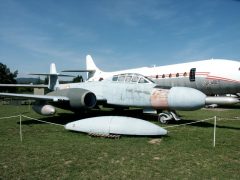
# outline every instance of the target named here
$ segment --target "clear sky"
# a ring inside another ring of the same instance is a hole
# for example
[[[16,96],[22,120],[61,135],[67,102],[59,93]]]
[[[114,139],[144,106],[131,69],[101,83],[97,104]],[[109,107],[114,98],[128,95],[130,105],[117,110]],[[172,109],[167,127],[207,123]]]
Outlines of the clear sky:
[[[32,72],[41,73],[48,72],[50,63],[55,62],[58,70],[71,69],[85,69],[85,56],[90,53],[100,69],[108,71],[146,66],[171,64],[213,58],[222,58],[236,60],[240,60],[240,0],[38,0],[0,0],[0,61],[10,67],[11,71],[18,70],[20,77]]]

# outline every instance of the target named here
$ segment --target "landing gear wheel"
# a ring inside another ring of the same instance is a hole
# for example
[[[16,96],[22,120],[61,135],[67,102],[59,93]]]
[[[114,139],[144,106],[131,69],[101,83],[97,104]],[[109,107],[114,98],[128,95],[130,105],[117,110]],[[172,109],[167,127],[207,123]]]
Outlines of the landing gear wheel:
[[[167,124],[169,119],[169,116],[166,114],[159,114],[158,121],[162,123],[163,124]]]

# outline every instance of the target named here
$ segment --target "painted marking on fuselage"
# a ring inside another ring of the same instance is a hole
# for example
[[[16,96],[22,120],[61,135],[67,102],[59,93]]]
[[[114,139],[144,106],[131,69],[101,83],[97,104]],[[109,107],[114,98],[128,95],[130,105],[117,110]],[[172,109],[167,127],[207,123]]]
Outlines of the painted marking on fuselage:
[[[236,83],[240,83],[240,81],[238,80],[231,79],[218,76],[210,75],[209,76],[210,72],[196,72],[196,78],[199,77],[204,77],[208,80],[219,80],[229,82]],[[185,77],[189,77],[189,72],[188,74],[187,72],[184,73],[177,73],[161,74],[160,76],[160,74],[148,76],[149,78],[157,80],[155,79],[166,79],[166,80],[174,78],[179,78],[179,79],[183,77]],[[162,77],[164,74],[164,78]],[[186,73],[187,73],[187,76],[186,75]],[[183,75],[185,74],[185,76]]]
[[[236,83],[240,83],[240,81],[235,80],[221,77],[215,76],[207,76],[207,78],[205,79],[212,80],[218,80],[230,82]]]

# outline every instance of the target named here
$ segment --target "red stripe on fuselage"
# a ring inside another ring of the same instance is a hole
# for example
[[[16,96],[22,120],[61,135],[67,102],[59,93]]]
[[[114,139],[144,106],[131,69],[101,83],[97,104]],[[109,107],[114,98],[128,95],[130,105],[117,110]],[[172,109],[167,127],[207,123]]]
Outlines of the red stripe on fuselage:
[[[207,80],[218,80],[230,82],[236,83],[240,83],[240,81],[232,79],[216,76],[209,76],[210,72],[196,72],[196,77],[201,76],[205,76]],[[180,76],[176,77],[177,73],[172,74],[172,73],[168,73],[170,74],[164,74],[165,76],[165,78],[162,78],[162,76],[163,74],[154,75],[148,76],[149,78],[160,79],[167,79],[176,78],[187,77],[183,75],[186,73],[178,73],[179,75]],[[189,77],[189,73],[187,73],[188,78]],[[168,76],[171,74],[171,76],[171,77]],[[156,78],[157,77],[159,78]]]
[[[215,76],[207,76],[207,78],[205,79],[212,80],[220,80],[230,82],[240,83],[240,81],[235,80],[221,77]]]

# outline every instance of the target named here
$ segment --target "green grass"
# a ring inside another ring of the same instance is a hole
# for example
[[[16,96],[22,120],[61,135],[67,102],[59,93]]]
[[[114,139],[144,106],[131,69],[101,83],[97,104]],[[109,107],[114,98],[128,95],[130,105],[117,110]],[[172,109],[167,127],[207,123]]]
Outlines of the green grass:
[[[178,112],[184,120],[163,126],[169,130],[169,135],[161,138],[141,137],[132,137],[124,136],[119,139],[93,138],[85,134],[66,131],[63,127],[46,124],[30,120],[24,118],[22,122],[23,142],[20,142],[19,133],[19,118],[4,119],[0,119],[0,179],[151,179],[240,179],[240,120],[228,120],[240,115],[239,107],[235,109],[223,110],[202,110],[190,112]],[[39,115],[28,109],[28,106],[22,106],[0,105],[0,117],[16,115],[20,113],[32,117],[52,122],[56,122],[62,124],[74,120],[79,119],[70,112],[59,110],[61,116],[57,115],[53,117],[46,117]],[[186,126],[167,128],[170,126],[199,120],[215,116],[227,118],[227,120],[217,122],[216,147],[213,149],[213,120]],[[133,116],[149,120],[156,123],[157,117],[142,115],[136,110],[121,112],[125,115]],[[99,115],[122,114],[120,113],[106,111],[102,112],[97,112],[93,111],[89,116]],[[155,143],[149,143],[154,139]]]

